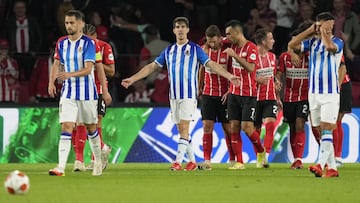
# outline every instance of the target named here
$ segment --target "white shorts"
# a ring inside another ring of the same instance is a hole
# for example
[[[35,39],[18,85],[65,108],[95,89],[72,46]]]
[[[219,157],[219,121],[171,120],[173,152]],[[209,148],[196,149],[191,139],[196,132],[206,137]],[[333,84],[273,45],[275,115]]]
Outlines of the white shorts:
[[[340,103],[340,95],[338,94],[315,94],[309,93],[308,97],[309,103],[309,107],[312,125],[313,126],[320,126],[320,122],[324,122],[329,123],[336,124],[337,119],[339,111]]]
[[[176,124],[180,123],[180,120],[186,120],[190,121],[193,120],[193,116],[196,110],[197,106],[197,100],[195,99],[170,99],[170,106],[172,118],[173,122]]]
[[[69,122],[89,124],[96,124],[98,121],[97,103],[98,101],[97,100],[93,100],[87,101],[81,100],[67,99],[61,98],[59,104],[59,122],[61,123],[65,122]]]

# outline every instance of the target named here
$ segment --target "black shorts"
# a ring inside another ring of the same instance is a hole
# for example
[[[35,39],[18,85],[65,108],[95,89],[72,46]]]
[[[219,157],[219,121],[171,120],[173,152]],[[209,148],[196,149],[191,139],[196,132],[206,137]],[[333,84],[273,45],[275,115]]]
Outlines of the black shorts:
[[[306,101],[292,102],[284,102],[283,104],[283,108],[284,122],[291,123],[295,123],[297,117],[298,118],[303,118],[307,121],[309,113],[309,104],[307,100]]]
[[[228,118],[229,120],[250,121],[254,121],[255,119],[256,99],[256,97],[242,96],[230,94],[229,93],[227,105],[228,113]]]
[[[223,123],[228,122],[227,119],[227,107],[226,103],[222,105],[221,97],[217,96],[215,96],[201,95],[201,108],[202,120],[212,120],[215,122],[219,122]]]
[[[97,107],[98,111],[98,115],[102,115],[104,117],[106,113],[106,106],[105,102],[102,97],[102,94],[97,95],[99,96],[98,99],[98,109]]]
[[[264,118],[273,117],[271,118],[276,118],[278,111],[278,106],[276,100],[266,100],[262,101],[257,101],[256,106],[256,112],[255,121],[255,125],[261,125],[262,123],[262,119]]]
[[[347,82],[349,83],[343,83],[341,87],[340,96],[340,107],[339,112],[342,113],[349,113],[351,112],[352,102],[352,87],[351,82]]]

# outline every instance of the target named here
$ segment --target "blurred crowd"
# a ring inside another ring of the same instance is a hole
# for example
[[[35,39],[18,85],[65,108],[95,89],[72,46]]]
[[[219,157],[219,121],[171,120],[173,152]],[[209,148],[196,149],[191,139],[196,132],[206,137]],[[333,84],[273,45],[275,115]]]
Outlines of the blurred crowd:
[[[274,53],[278,55],[287,49],[287,44],[290,39],[290,33],[302,22],[307,21],[311,22],[319,12],[330,11],[335,17],[335,35],[345,41],[348,46],[345,53],[348,72],[356,87],[356,82],[360,82],[360,0],[203,0],[103,0],[99,1],[91,0],[0,0],[0,102],[15,102],[19,103],[36,102],[51,102],[57,100],[48,97],[47,90],[49,72],[52,62],[52,56],[55,43],[60,36],[66,35],[64,24],[64,13],[71,9],[78,9],[85,13],[87,23],[95,24],[98,38],[111,44],[114,52],[116,72],[114,77],[109,78],[109,88],[113,97],[113,102],[168,103],[168,87],[166,70],[160,71],[145,80],[139,82],[130,89],[121,88],[120,81],[138,71],[141,67],[154,59],[160,52],[164,48],[174,41],[172,30],[172,20],[178,16],[185,16],[190,19],[190,28],[189,39],[200,44],[204,43],[204,32],[207,26],[214,24],[222,28],[228,20],[237,19],[243,23],[244,33],[248,39],[252,39],[255,32],[258,28],[265,27],[273,32],[275,39]]]

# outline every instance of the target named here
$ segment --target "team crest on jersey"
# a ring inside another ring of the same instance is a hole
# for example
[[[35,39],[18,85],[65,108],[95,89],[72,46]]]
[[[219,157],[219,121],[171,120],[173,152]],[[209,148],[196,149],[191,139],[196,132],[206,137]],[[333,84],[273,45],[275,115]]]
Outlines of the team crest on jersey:
[[[271,61],[271,65],[275,65],[275,62],[273,61]]]
[[[81,45],[78,49],[78,52],[82,52],[82,48]]]
[[[252,53],[249,58],[252,60],[256,60],[256,54],[254,53]]]
[[[226,62],[226,58],[220,58],[220,63],[225,63]]]
[[[108,57],[109,60],[114,60],[114,58],[113,54],[109,54]]]
[[[189,56],[190,55],[190,51],[189,50],[185,50],[185,55]]]

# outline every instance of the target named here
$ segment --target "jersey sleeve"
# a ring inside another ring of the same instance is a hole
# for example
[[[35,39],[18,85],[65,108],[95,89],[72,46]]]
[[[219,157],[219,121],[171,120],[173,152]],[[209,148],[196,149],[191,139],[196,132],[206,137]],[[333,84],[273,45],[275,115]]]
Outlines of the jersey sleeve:
[[[60,49],[59,51],[60,47],[60,39],[59,39],[56,44],[56,46],[54,52],[54,59],[59,60],[61,64],[64,64],[64,61],[61,59],[60,54]]]
[[[114,57],[111,45],[107,43],[105,43],[104,46],[102,60],[103,64],[104,64],[108,65],[113,64],[115,63],[114,58]]]
[[[248,52],[246,59],[248,62],[256,64],[258,63],[258,50],[255,44],[251,44],[249,47]]]
[[[333,42],[337,48],[336,54],[337,53],[339,53],[343,51],[343,41],[340,39],[336,37],[335,36],[332,40]]]
[[[195,45],[196,53],[197,53],[198,61],[203,65],[204,65],[210,60],[209,57],[199,45]]]
[[[164,66],[166,61],[165,58],[166,53],[167,49],[164,49],[156,59],[155,58],[155,63],[156,63],[161,67],[163,67]]]
[[[86,61],[95,62],[96,60],[96,51],[95,42],[92,40],[88,40],[86,46],[85,48],[84,46],[84,59],[85,63]]]
[[[300,47],[301,52],[306,52],[310,50],[311,40],[310,39],[306,39],[306,40],[301,41],[301,49]]]

